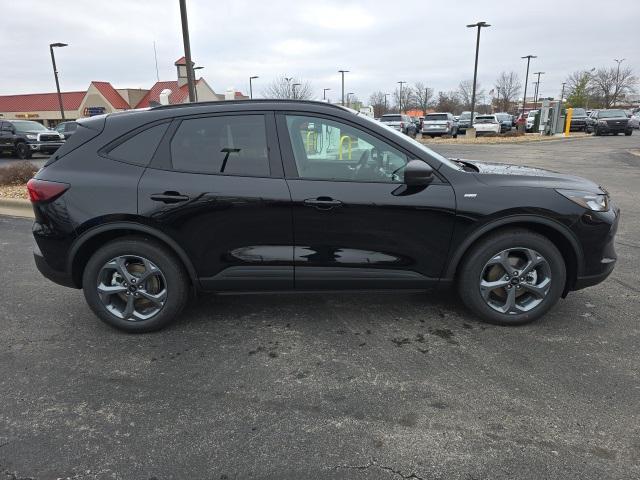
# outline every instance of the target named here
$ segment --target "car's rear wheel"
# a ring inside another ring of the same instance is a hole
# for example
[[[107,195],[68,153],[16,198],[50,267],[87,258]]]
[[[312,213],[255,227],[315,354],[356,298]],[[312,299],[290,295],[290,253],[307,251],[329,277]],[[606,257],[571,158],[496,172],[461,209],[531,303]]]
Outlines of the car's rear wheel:
[[[553,243],[543,236],[527,230],[515,229],[497,233],[484,239],[467,252],[458,274],[458,286],[459,294],[465,305],[486,322],[502,325],[519,325],[531,322],[545,314],[559,299],[564,288],[566,277],[566,269],[564,259]]]
[[[118,329],[129,332],[148,332],[161,329],[174,320],[186,303],[188,296],[188,278],[181,263],[174,254],[163,246],[145,237],[129,237],[113,241],[103,246],[89,259],[83,274],[83,288],[86,301],[97,316],[106,323]]]

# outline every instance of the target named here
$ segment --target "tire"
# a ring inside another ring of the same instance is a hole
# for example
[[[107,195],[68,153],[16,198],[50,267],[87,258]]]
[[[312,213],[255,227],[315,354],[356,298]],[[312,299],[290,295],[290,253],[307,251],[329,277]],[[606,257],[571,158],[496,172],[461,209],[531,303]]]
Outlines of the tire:
[[[625,136],[631,136],[633,132],[632,130],[627,130],[629,131],[625,131]]]
[[[131,333],[139,333],[155,331],[163,328],[174,320],[187,302],[189,290],[189,279],[182,264],[172,252],[162,245],[146,237],[125,237],[108,243],[98,249],[89,260],[84,270],[82,284],[85,298],[89,306],[100,319],[114,328]],[[117,262],[111,261],[119,258],[125,258],[126,274],[122,274],[122,269],[117,267]],[[135,309],[128,320],[126,309],[129,301],[133,302]],[[136,279],[142,279],[145,272],[154,272],[144,283],[140,282],[135,286]],[[118,289],[118,293],[98,293],[99,284],[104,291]],[[136,288],[141,285],[145,286],[134,293],[129,289]],[[147,299],[155,295],[155,302]],[[135,270],[145,269],[140,274]],[[127,274],[130,280],[127,284]]]
[[[593,132],[594,136],[599,136],[601,135],[599,130],[596,126],[596,128],[594,128]]]
[[[23,160],[29,159],[31,158],[32,154],[28,145],[24,142],[18,142],[15,147],[16,156],[20,159]]]
[[[458,135],[458,131],[456,130],[455,129],[452,135],[453,138],[456,139],[457,139]]]
[[[457,282],[459,295],[465,305],[485,322],[500,325],[513,326],[526,324],[540,318],[556,304],[564,289],[566,278],[566,269],[563,257],[553,243],[544,236],[525,229],[512,229],[495,233],[481,240],[468,251],[458,271]],[[501,263],[495,263],[497,255],[505,251],[513,252],[520,263],[514,268],[521,268],[532,258],[542,257],[544,261],[534,268],[535,276],[531,273],[522,281],[518,278],[510,276],[507,282]],[[481,281],[490,282],[496,280],[500,282],[506,282],[507,286],[493,289],[481,288]],[[497,310],[498,307],[506,308],[512,298],[521,304],[510,309],[513,313],[504,313]],[[530,293],[534,290],[544,291],[544,295]],[[487,277],[493,273],[496,269],[494,277]],[[533,253],[527,258],[527,252]]]

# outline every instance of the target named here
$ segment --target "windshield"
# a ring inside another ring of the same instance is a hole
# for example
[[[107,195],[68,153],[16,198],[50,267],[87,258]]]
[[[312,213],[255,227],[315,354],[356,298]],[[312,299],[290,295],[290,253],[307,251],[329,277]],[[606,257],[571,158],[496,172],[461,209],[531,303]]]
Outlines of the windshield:
[[[601,118],[611,118],[622,117],[626,117],[626,114],[621,110],[604,110],[599,112],[598,117]]]
[[[507,114],[497,114],[496,117],[497,118],[501,121],[508,121],[511,119],[509,115]]]
[[[448,120],[448,116],[445,114],[430,114],[425,117],[424,121],[426,122],[431,121]]]
[[[461,120],[467,120],[471,118],[471,113],[469,112],[462,112],[459,118]]]
[[[37,122],[33,121],[27,121],[15,120],[11,122],[15,127],[17,131],[48,131],[48,129],[41,124]]]
[[[460,165],[452,161],[438,153],[430,149],[423,144],[409,136],[405,135],[389,126],[382,124],[382,125],[388,132],[389,135],[403,141],[408,141],[419,148],[428,155],[450,168],[460,171],[463,169]],[[375,125],[381,125],[380,123],[369,117],[363,115],[359,115],[360,118]]]
[[[573,116],[576,117],[582,117],[586,116],[586,110],[582,108],[574,108],[573,111]]]
[[[383,115],[380,120],[383,122],[398,122],[402,120],[402,119],[401,115]]]

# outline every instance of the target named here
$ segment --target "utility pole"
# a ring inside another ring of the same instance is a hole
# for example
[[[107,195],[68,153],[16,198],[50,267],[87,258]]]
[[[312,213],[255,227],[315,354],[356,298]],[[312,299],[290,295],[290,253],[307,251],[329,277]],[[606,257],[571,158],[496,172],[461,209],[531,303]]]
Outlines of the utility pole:
[[[296,94],[295,87],[302,85],[299,83],[294,83],[292,86],[293,99],[295,100],[296,98]]]
[[[388,93],[384,93],[384,104],[385,112],[383,113],[387,113],[388,109],[388,103],[387,99],[390,94]]]
[[[190,102],[194,102],[196,98],[195,91],[195,87],[193,65],[191,58],[190,41],[189,37],[188,22],[186,6],[186,0],[179,0],[181,17],[183,40],[186,64],[189,100]]]
[[[535,89],[534,103],[534,109],[537,109],[538,99],[539,101],[540,83],[540,78],[541,74],[543,74],[546,72],[535,72],[532,74],[537,75],[536,90]]]
[[[341,99],[342,97],[342,103],[341,103],[344,107],[345,101],[345,97],[344,78],[344,74],[350,72],[347,70],[340,70],[337,72],[341,73],[342,87],[342,94]]]
[[[253,99],[252,88],[252,80],[257,79],[260,77],[256,75],[254,76],[250,76],[249,79],[250,95],[250,99]]]
[[[483,21],[467,25],[467,28],[477,28],[477,36],[475,58],[474,71],[472,91],[471,114],[471,121],[473,126],[474,111],[475,107],[476,86],[479,51],[479,46],[481,30],[484,27],[490,27],[491,25]]]
[[[326,100],[326,91],[328,91],[332,89],[330,88],[323,88],[323,100]]]
[[[53,48],[59,48],[68,46],[68,44],[62,43],[53,43],[49,45],[52,63],[54,74],[59,105],[61,116],[61,118],[64,122],[65,118],[63,101],[60,89],[58,75]]]
[[[627,59],[623,58],[621,59],[614,59],[614,60],[617,64],[616,77],[615,88],[611,106],[614,106],[617,101],[617,99],[619,92],[619,82],[620,64]]]
[[[403,84],[408,83],[405,81],[399,81],[397,82],[399,85],[399,112],[401,115],[402,111],[402,88]]]
[[[522,113],[523,115],[526,107],[526,98],[528,82],[528,77],[530,64],[530,60],[533,58],[537,58],[537,56],[533,55],[529,55],[521,57],[523,59],[527,58],[527,64],[525,80],[524,94],[523,99]]]
[[[564,99],[564,94],[566,82],[563,82],[562,84],[562,88],[560,102],[562,103]]]
[[[291,98],[291,89],[290,84],[292,79],[293,81],[293,77],[285,77],[285,79],[287,82],[287,98]]]

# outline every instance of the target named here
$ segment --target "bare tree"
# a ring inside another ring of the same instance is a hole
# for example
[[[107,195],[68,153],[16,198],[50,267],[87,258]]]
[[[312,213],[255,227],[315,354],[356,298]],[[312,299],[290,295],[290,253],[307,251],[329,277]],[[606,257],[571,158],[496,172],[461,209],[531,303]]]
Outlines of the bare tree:
[[[403,112],[409,110],[415,107],[415,102],[414,93],[411,87],[406,86],[402,88],[402,99],[400,99],[400,89],[396,88],[393,94],[394,108],[400,112],[400,100],[402,100],[401,104]]]
[[[432,88],[426,87],[421,81],[415,84],[413,90],[413,94],[415,101],[416,107],[422,111],[425,116],[429,108],[433,102],[433,97],[434,93]]]
[[[436,105],[436,110],[440,112],[450,112],[455,114],[459,113],[462,109],[462,104],[458,96],[458,92],[454,91],[445,92],[442,91],[438,92],[438,97]]]
[[[374,115],[377,119],[388,111],[388,106],[385,100],[385,96],[384,92],[380,91],[375,91],[377,92],[372,93],[369,99],[369,104],[373,107],[374,111]]]
[[[603,68],[598,69],[595,74],[591,76],[591,80],[593,88],[593,93],[602,103],[605,108],[610,108],[620,100],[624,99],[626,95],[635,91],[635,85],[638,79],[634,74],[632,69],[628,67],[620,69],[619,64],[617,67]]]
[[[283,99],[296,99],[307,100],[313,98],[313,90],[310,83],[307,81],[303,81],[297,78],[290,77],[286,77],[283,75],[275,79],[269,84],[267,86],[263,92],[264,98]],[[299,84],[295,86],[295,88],[293,84]]]
[[[470,110],[471,108],[473,87],[473,80],[465,80],[460,82],[457,92],[457,95],[461,103],[464,110]],[[476,84],[476,92],[475,101],[476,105],[483,103],[485,98],[485,93],[478,81]]]
[[[495,87],[495,103],[498,111],[507,112],[514,110],[514,104],[515,106],[521,89],[520,80],[517,74],[512,71],[508,73],[503,71],[496,80]]]

